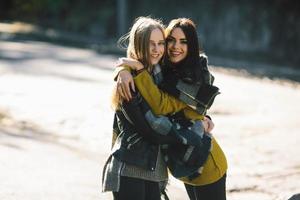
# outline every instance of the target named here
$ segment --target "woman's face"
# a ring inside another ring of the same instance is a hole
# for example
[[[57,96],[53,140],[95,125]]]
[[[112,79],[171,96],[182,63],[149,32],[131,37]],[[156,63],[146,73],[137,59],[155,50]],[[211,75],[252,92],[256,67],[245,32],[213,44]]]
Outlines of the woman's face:
[[[178,27],[174,29],[168,37],[167,40],[167,51],[169,58],[170,61],[174,63],[177,63],[181,61],[185,58],[186,58],[188,51],[187,40],[184,33],[181,28],[178,28]]]
[[[165,43],[164,36],[162,32],[159,28],[155,28],[157,29],[152,30],[150,37],[149,51],[150,59],[151,64],[154,65],[158,63],[161,59],[164,54],[165,50]]]

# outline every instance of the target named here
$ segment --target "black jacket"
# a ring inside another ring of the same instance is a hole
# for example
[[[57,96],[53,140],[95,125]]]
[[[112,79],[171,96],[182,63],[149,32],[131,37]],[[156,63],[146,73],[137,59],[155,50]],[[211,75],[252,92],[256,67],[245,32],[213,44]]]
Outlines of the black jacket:
[[[114,149],[113,155],[120,160],[149,170],[155,170],[156,163],[158,152],[158,145],[163,143],[162,150],[166,162],[174,177],[180,178],[187,176],[191,178],[198,174],[199,169],[203,164],[207,158],[211,145],[211,138],[205,134],[201,137],[186,127],[178,129],[173,126],[172,127],[167,134],[159,134],[157,129],[159,126],[155,130],[151,128],[145,118],[145,114],[150,109],[148,105],[140,95],[136,95],[130,102],[124,102],[121,106],[120,111],[117,111],[115,116],[114,129],[118,134],[117,140]],[[179,124],[184,125],[178,121]]]
[[[155,133],[148,124],[145,119],[143,115],[139,106],[139,102],[133,101],[129,102],[123,102],[120,110],[116,111],[114,121],[114,131],[118,134],[117,138],[115,142],[113,155],[118,159],[126,163],[130,164],[146,169],[153,171],[155,170],[158,153],[158,149],[160,144],[175,144],[179,142],[176,138],[169,135],[166,136]]]

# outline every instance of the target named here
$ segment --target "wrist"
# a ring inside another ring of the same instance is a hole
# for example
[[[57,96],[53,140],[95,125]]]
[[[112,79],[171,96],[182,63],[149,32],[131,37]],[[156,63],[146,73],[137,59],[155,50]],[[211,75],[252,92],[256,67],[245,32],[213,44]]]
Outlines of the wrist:
[[[145,68],[141,68],[141,69],[136,70],[136,75],[137,75],[142,72],[143,72]]]
[[[136,65],[135,69],[136,71],[144,69],[144,67],[140,62]]]

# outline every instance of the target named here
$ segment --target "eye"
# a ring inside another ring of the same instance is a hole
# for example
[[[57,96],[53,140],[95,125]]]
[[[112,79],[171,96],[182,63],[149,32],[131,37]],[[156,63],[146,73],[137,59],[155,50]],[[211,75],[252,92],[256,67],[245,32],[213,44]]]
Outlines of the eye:
[[[187,40],[181,40],[180,43],[183,44],[187,44]]]
[[[162,41],[157,44],[161,45],[165,45],[165,41]]]
[[[167,43],[172,43],[170,42],[174,43],[175,41],[175,39],[170,37],[169,36],[166,40]]]
[[[150,42],[150,46],[155,46],[155,42],[151,41]]]

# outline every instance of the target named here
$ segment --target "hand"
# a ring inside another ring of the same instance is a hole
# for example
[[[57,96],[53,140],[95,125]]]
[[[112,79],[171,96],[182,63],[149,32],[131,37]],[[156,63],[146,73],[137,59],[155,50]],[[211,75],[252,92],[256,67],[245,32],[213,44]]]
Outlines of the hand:
[[[131,93],[130,88],[135,92],[135,87],[133,78],[131,74],[127,70],[123,70],[119,72],[117,80],[117,90],[120,96],[125,99],[125,100],[130,101],[132,97]]]
[[[214,128],[214,124],[208,117],[204,117],[204,119],[202,121],[204,128],[205,132],[206,132],[210,133],[213,129]]]
[[[137,60],[130,58],[124,57],[120,57],[122,58],[119,58],[116,66],[118,67],[121,66],[128,66],[132,69],[135,70],[139,70],[144,68],[143,64]]]

